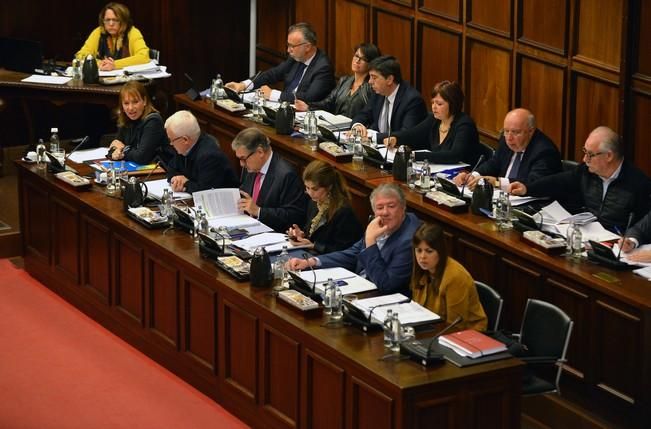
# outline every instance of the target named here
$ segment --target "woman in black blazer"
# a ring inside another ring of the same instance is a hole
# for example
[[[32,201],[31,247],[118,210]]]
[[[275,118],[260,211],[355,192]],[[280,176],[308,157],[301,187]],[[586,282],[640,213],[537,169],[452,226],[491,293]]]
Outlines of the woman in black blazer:
[[[432,113],[418,125],[410,129],[396,132],[394,136],[387,138],[389,146],[408,145],[414,150],[425,149],[432,152],[416,153],[416,160],[422,160],[426,159],[433,163],[450,164],[463,162],[473,165],[483,152],[476,126],[472,118],[462,112],[464,97],[462,90],[456,82],[442,81],[434,86],[431,99]]]
[[[327,253],[348,248],[362,237],[363,230],[350,205],[351,198],[345,180],[339,171],[323,161],[316,160],[307,165],[303,173],[303,179],[307,193],[311,199],[307,212],[307,218],[302,230],[298,225],[294,224],[287,232],[294,245],[306,245],[319,253]]]

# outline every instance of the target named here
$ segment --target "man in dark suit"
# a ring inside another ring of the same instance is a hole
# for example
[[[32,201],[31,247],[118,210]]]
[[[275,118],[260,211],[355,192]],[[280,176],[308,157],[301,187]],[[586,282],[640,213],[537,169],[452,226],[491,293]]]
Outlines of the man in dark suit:
[[[651,250],[647,246],[643,249],[639,249],[640,246],[651,243],[651,212],[648,212],[641,220],[631,227],[629,231],[625,231],[625,240],[623,244],[620,238],[619,243],[627,257],[630,261],[647,263],[651,262]]]
[[[239,203],[240,209],[278,232],[285,232],[294,224],[302,223],[305,218],[307,206],[307,199],[301,179],[290,165],[272,151],[269,140],[261,131],[255,128],[247,128],[239,133],[232,142],[232,147],[243,169],[247,169],[240,186],[242,198]]]
[[[310,267],[326,268],[342,267],[364,276],[376,285],[382,294],[399,292],[409,294],[408,286],[412,271],[413,258],[411,241],[415,231],[422,223],[414,214],[406,213],[406,203],[405,196],[400,186],[394,183],[384,183],[374,189],[370,197],[371,204],[375,217],[367,226],[364,237],[347,249],[307,259],[301,258],[291,258],[288,267],[293,270],[306,269]]]
[[[470,178],[467,173],[463,172],[456,176],[454,180],[460,187],[465,181],[472,190],[481,177],[505,191],[513,180],[525,183],[531,183],[543,177],[562,171],[561,156],[553,142],[541,131],[537,129],[534,115],[526,109],[519,108],[508,112],[504,120],[504,126],[498,147],[493,156],[481,164]]]
[[[182,191],[191,193],[208,189],[219,188],[232,188],[238,186],[238,180],[234,170],[226,156],[221,150],[215,138],[206,134],[202,134],[198,122],[192,113],[188,111],[178,111],[167,119],[165,123],[165,130],[171,146],[175,149],[175,153],[164,151],[160,155],[173,191],[178,192]]]
[[[381,56],[374,59],[369,65],[369,82],[375,92],[370,99],[368,105],[353,118],[353,128],[360,129],[362,136],[367,136],[368,128],[378,131],[374,141],[381,143],[394,131],[404,130],[415,126],[425,119],[427,114],[426,108],[420,93],[410,86],[407,82],[402,80],[400,65],[394,56]]]
[[[253,79],[240,82],[229,82],[226,86],[238,92],[254,89],[260,87],[263,91],[266,99],[273,101],[288,101],[293,104],[297,98],[306,102],[319,101],[325,98],[335,86],[335,80],[332,66],[326,54],[316,47],[317,41],[316,34],[311,25],[307,23],[298,23],[289,27],[287,39],[287,51],[290,57],[279,65],[263,72]],[[280,91],[271,89],[269,85],[284,81],[284,89]]]
[[[556,199],[571,213],[588,211],[595,215],[603,226],[614,231],[623,231],[627,224],[630,213],[633,213],[633,221],[637,221],[651,210],[651,180],[628,160],[624,158],[619,137],[611,128],[600,126],[593,130],[583,144],[584,162],[573,169],[541,178],[529,184],[514,181],[507,190],[515,195],[545,196]]]

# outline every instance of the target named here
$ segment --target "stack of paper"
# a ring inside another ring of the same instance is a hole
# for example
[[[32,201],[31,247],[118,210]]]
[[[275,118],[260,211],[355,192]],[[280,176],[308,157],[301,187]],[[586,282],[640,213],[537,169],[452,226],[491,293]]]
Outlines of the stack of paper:
[[[438,339],[439,343],[454,350],[458,354],[465,357],[476,358],[502,352],[507,350],[505,344],[500,342],[477,331],[469,329],[442,336]]]
[[[353,301],[352,304],[363,312],[367,317],[371,314],[371,319],[374,323],[383,324],[388,310],[392,310],[394,314],[398,312],[398,317],[402,325],[415,325],[434,322],[440,319],[440,316],[436,314],[401,294],[393,294]]]
[[[171,186],[166,179],[160,179],[158,180],[149,181],[145,182],[148,189],[148,195],[156,199],[161,200],[165,189],[167,188],[171,190]],[[174,192],[173,195],[174,200],[180,200],[193,198],[191,194],[186,192]]]
[[[222,227],[228,230],[237,228],[240,229],[246,229],[249,234],[254,234],[272,231],[272,229],[253,218],[239,212],[238,203],[241,197],[239,189],[235,188],[227,188],[223,189],[214,189],[196,192],[192,196],[195,208],[200,208],[206,213],[209,226],[217,228]],[[281,234],[284,240],[284,234]]]
[[[573,215],[566,211],[556,200],[538,212],[542,217],[542,230],[548,232],[566,237],[570,222],[573,222],[580,227],[584,242],[589,240],[598,241],[618,240],[619,236],[607,230],[598,222],[593,214],[586,212]]]
[[[328,280],[331,279],[338,284],[343,295],[366,292],[377,289],[376,285],[364,278],[344,268],[332,268],[309,270],[303,271],[299,273],[300,278],[304,280],[310,286],[316,282],[315,290],[323,295]]]

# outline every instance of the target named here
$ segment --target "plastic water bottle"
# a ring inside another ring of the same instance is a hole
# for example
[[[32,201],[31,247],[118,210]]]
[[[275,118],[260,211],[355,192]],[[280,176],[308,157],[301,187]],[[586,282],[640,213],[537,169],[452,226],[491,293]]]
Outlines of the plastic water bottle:
[[[399,319],[399,314],[396,312],[393,313],[391,336],[391,351],[396,352],[400,350],[400,344],[402,337],[402,328],[401,323]]]
[[[44,143],[43,139],[39,139],[38,144],[36,147],[37,163],[37,168],[39,169],[43,169],[47,166],[45,153],[46,151],[46,147]]]
[[[281,252],[275,262],[274,267],[274,276],[276,280],[276,286],[273,288],[276,290],[283,290],[287,288],[288,280],[287,276],[288,276],[286,265],[290,258],[287,247],[288,246],[284,245]]]
[[[416,155],[414,151],[411,151],[408,165],[407,170],[407,175],[408,185],[410,189],[414,189],[416,185],[417,178],[416,159]]]
[[[426,161],[423,166],[421,170],[420,179],[420,188],[425,191],[429,191],[430,190],[432,185],[431,182],[431,169],[429,164],[430,163]]]
[[[54,153],[58,151],[60,147],[60,140],[58,134],[58,128],[51,128],[50,147],[50,153]]]
[[[571,257],[576,258],[580,258],[582,253],[583,247],[582,230],[581,232],[580,226],[572,222],[568,228],[567,237],[567,254]]]
[[[361,137],[357,136],[354,141],[353,146],[353,168],[356,170],[364,170],[364,150],[363,146],[361,142]]]
[[[498,199],[496,203],[494,213],[496,222],[499,230],[504,231],[512,229],[513,227],[511,220],[511,205],[508,193],[501,191],[500,192]]]
[[[390,348],[392,344],[392,331],[393,311],[389,308],[386,313],[386,317],[385,317],[383,326],[384,332],[384,345],[386,348]]]
[[[173,195],[169,188],[165,188],[162,197],[161,201],[162,205],[162,215],[166,217],[170,227],[173,225],[174,218],[173,203]]]

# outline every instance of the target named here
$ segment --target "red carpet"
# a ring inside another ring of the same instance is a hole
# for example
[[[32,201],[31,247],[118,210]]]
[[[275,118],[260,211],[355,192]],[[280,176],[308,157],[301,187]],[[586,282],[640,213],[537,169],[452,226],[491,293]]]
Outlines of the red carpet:
[[[17,269],[7,260],[0,260],[0,429],[149,428],[243,428],[248,427],[211,400],[88,318],[42,285],[22,270]]]

